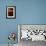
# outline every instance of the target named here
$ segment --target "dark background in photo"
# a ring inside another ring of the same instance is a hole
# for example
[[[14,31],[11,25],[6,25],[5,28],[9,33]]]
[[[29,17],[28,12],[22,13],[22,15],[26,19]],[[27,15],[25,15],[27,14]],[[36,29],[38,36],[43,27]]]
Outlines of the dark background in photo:
[[[13,8],[8,8],[8,16],[13,16]]]
[[[6,9],[6,19],[16,19],[16,6],[7,6]]]

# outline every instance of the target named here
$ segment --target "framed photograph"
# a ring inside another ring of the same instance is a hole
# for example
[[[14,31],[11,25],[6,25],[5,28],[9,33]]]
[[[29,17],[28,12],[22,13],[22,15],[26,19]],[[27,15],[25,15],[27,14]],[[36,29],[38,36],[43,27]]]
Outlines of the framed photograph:
[[[8,6],[6,9],[6,18],[9,19],[16,19],[16,6]]]
[[[35,41],[46,41],[46,24],[18,24],[18,42],[21,42],[23,40],[24,43],[24,40],[28,40]],[[39,36],[38,37],[38,35],[39,35]],[[32,36],[33,36],[33,37],[32,38]]]

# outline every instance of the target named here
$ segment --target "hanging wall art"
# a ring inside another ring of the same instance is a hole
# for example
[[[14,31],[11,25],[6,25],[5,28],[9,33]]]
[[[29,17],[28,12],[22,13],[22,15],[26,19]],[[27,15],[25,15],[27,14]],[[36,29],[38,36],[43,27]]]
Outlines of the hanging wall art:
[[[9,19],[16,19],[16,6],[8,6],[6,9],[6,18]]]

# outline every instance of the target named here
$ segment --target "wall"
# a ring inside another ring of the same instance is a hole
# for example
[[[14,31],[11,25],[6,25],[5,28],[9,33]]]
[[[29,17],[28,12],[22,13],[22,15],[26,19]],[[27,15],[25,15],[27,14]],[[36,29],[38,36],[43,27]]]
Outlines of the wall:
[[[16,7],[17,5],[17,17],[19,21],[17,21],[17,23],[22,24],[46,24],[46,0],[16,0],[16,5],[17,3]]]
[[[6,19],[6,6],[16,6],[16,0],[0,0],[0,44],[7,44],[8,42],[8,34],[11,32],[16,32],[16,35],[18,31],[17,30],[17,22],[16,24],[17,19]],[[17,41],[18,43],[17,38],[15,42],[17,43]]]

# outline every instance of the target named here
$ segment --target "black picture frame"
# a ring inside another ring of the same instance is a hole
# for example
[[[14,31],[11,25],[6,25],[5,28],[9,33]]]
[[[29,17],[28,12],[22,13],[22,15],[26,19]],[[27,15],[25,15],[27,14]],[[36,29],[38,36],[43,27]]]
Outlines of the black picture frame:
[[[6,19],[16,19],[16,6],[7,6],[6,9]]]

